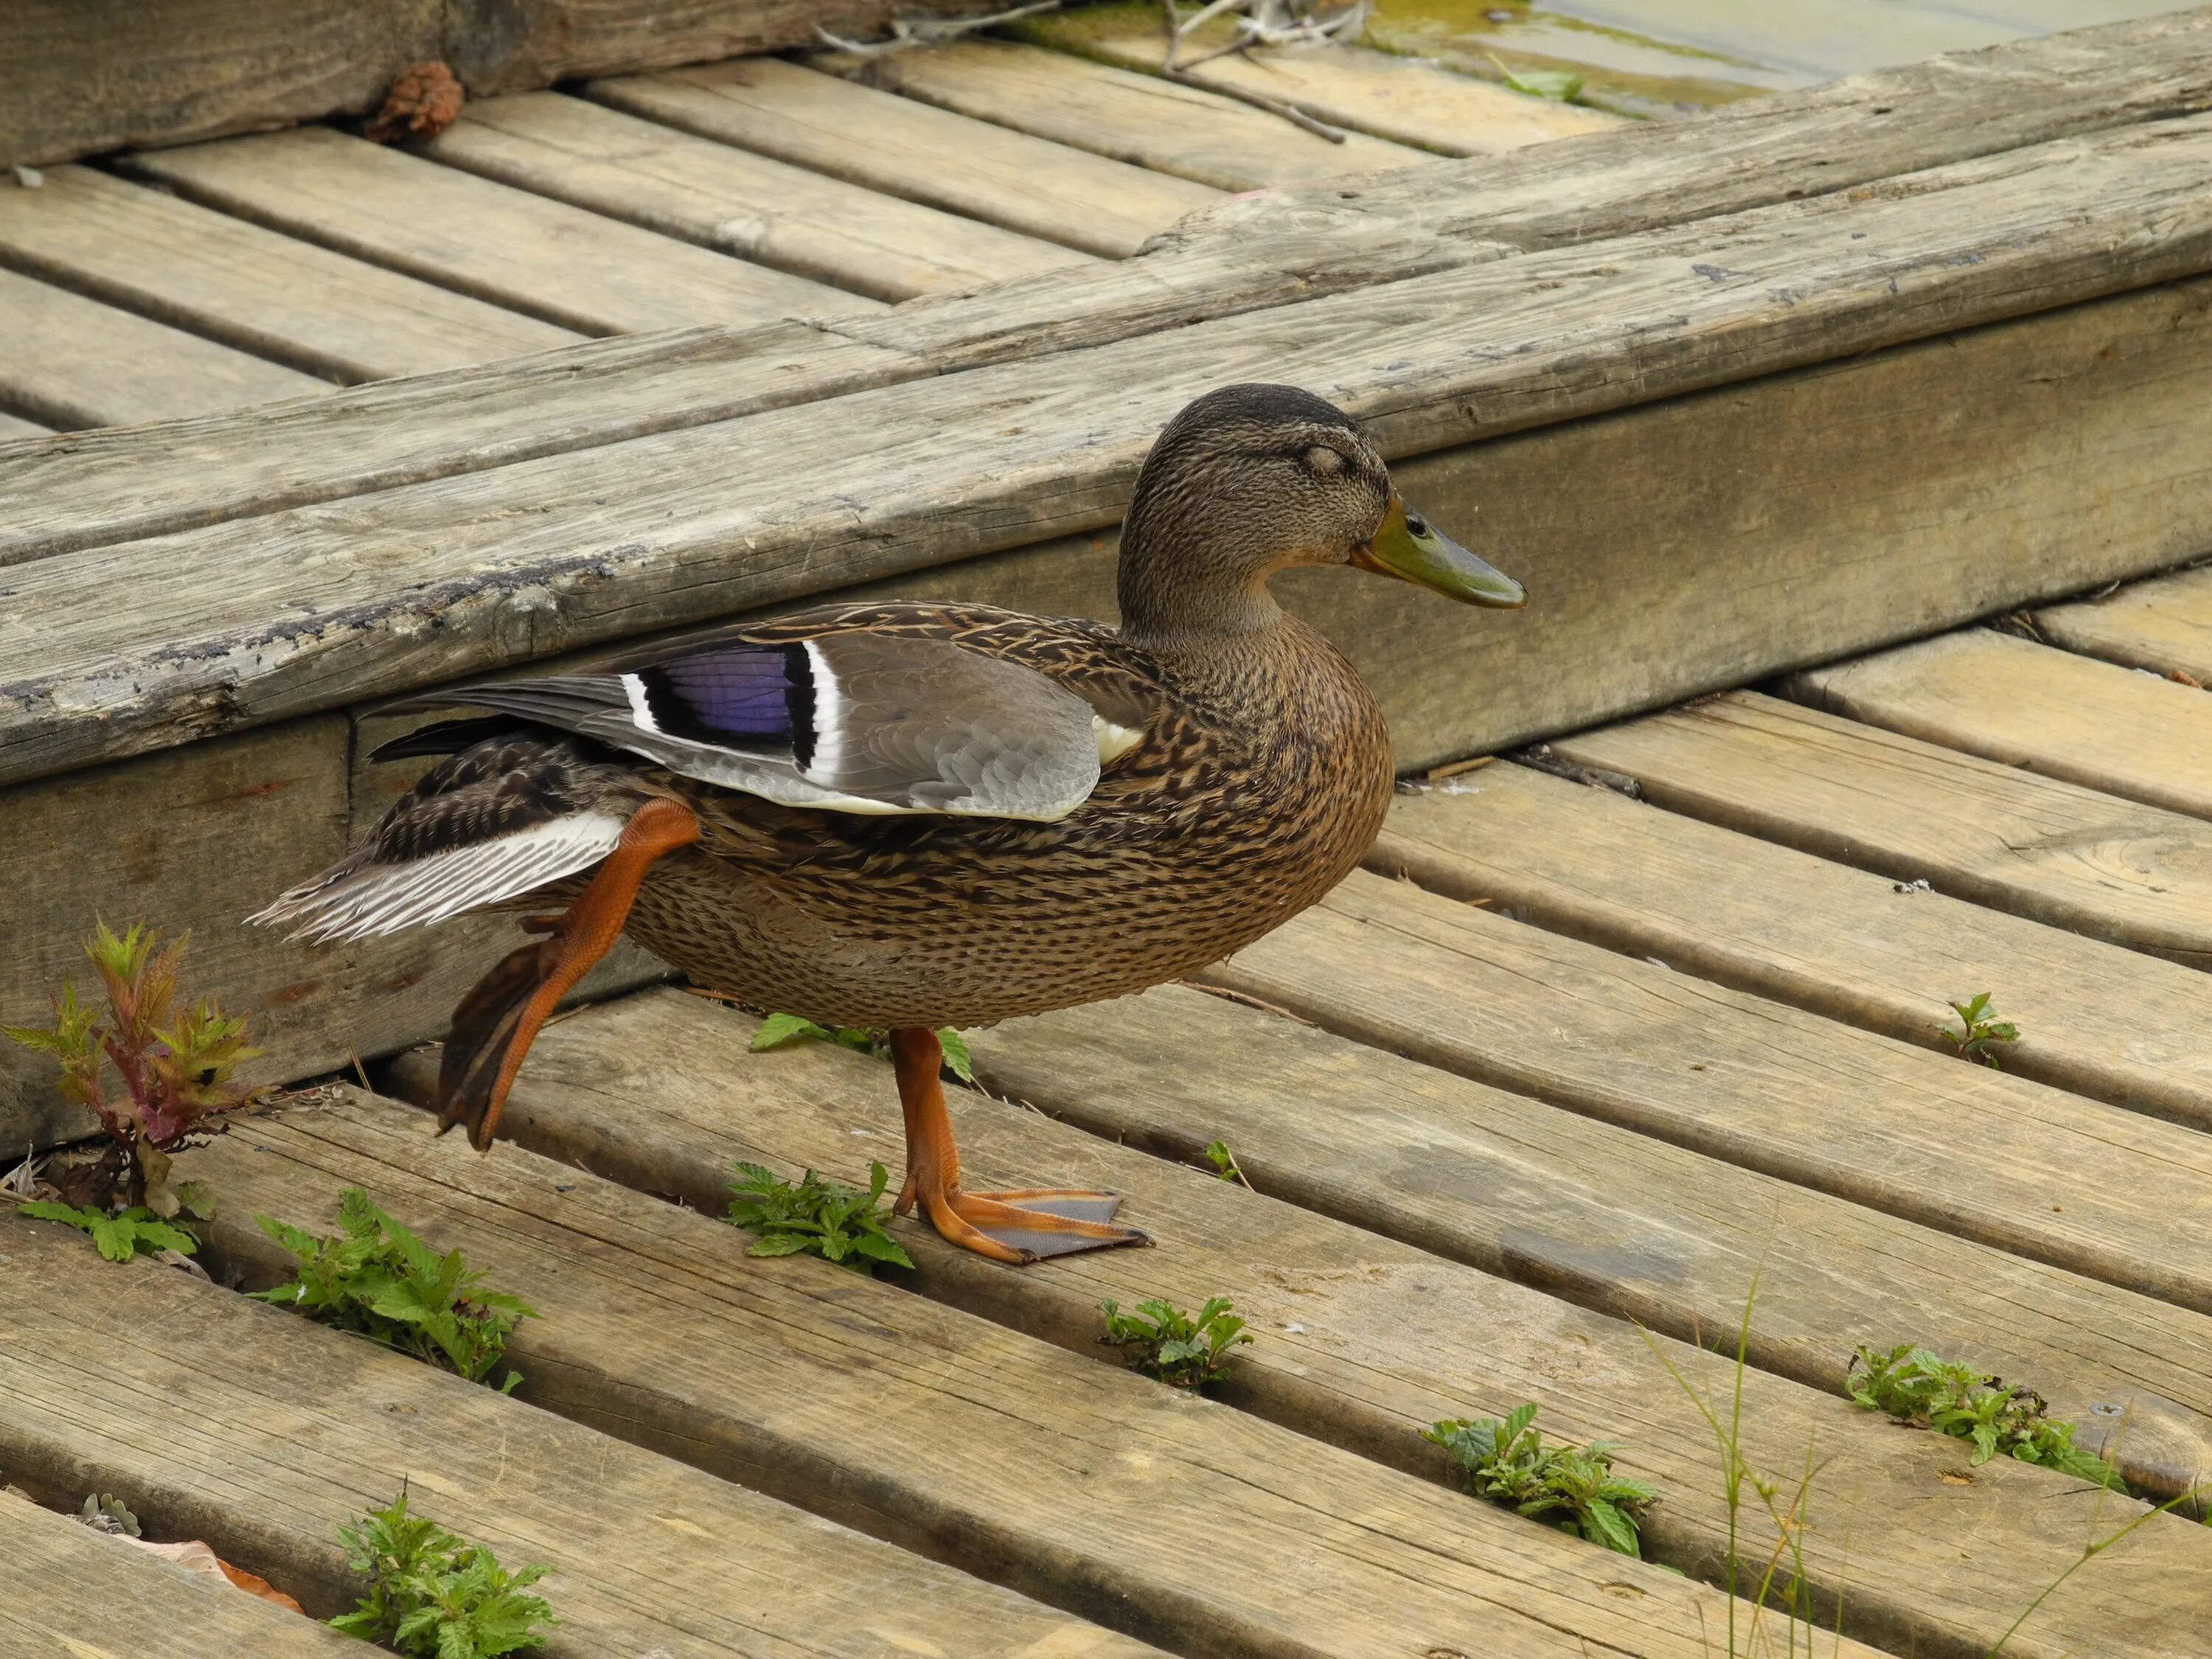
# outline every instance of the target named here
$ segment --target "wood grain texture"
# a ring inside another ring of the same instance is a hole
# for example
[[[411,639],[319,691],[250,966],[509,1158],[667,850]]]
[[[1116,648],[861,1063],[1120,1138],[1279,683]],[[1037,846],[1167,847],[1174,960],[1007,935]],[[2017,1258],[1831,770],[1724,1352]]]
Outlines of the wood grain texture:
[[[911,1224],[900,1230],[923,1293],[1079,1352],[1097,1352],[1097,1300],[1164,1297],[1186,1308],[1227,1293],[1258,1334],[1218,1392],[1226,1402],[1411,1473],[1449,1478],[1418,1431],[1441,1417],[1495,1415],[1534,1401],[1547,1434],[1622,1442],[1621,1468],[1666,1493],[1644,1527],[1648,1556],[1710,1580],[1727,1559],[1727,1516],[1702,1417],[1666,1370],[1668,1364],[1706,1390],[1735,1385],[1729,1362],[1455,1263],[964,1091],[951,1103],[969,1183],[1016,1188],[1076,1180],[1117,1190],[1157,1248],[1061,1259],[1047,1273],[1006,1273]],[[871,1160],[896,1161],[902,1125],[882,1064],[822,1043],[803,1043],[756,1056],[745,1048],[756,1022],[696,996],[669,991],[628,998],[561,1024],[535,1046],[505,1120],[522,1145],[714,1212],[732,1156],[865,1186]],[[1826,1461],[1806,1565],[1822,1601],[1840,1595],[1847,1632],[1898,1652],[1982,1651],[2017,1612],[2015,1589],[1974,1565],[2000,1553],[2029,1582],[2075,1558],[2082,1520],[2051,1478],[2006,1462],[1966,1473],[1958,1442],[1907,1435],[1801,1385],[1753,1370],[1744,1376],[1746,1455],[1765,1468],[1793,1468],[1814,1443]],[[2124,1631],[2146,1651],[2191,1652],[2196,1628],[2138,1558],[2133,1592],[2109,1583],[2026,1632],[2039,1650]],[[2143,1540],[2181,1571],[2212,1547],[2199,1530],[2170,1523]],[[437,1062],[426,1050],[396,1063],[401,1088],[426,1099]],[[1738,1548],[1762,1563],[1773,1540],[1753,1517]],[[1860,1521],[1845,1537],[1837,1494],[1848,1488]]]
[[[473,95],[538,88],[580,76],[618,73],[811,45],[818,24],[860,39],[881,33],[895,14],[958,12],[959,4],[860,0],[553,0],[522,8],[461,0],[172,0],[151,9],[131,0],[23,0],[0,13],[0,163],[54,161],[134,145],[176,143],[375,110],[404,66],[422,59],[447,59]]]
[[[833,55],[811,60],[826,69],[854,74],[869,84],[970,118],[1220,190],[1244,191],[1430,161],[1425,153],[1359,134],[1339,144],[1298,129],[1272,113],[1199,89],[1018,42],[967,40],[928,50],[853,62]]]
[[[1591,109],[1525,94],[1414,58],[1398,57],[1358,45],[1323,45],[1287,48],[1258,48],[1206,62],[1187,72],[1195,81],[1259,94],[1295,106],[1325,122],[1416,149],[1455,156],[1495,155],[1528,145],[1618,127],[1623,118]],[[1167,59],[1163,31],[1148,17],[1141,28],[1128,11],[1037,16],[1012,26],[1022,37],[1147,73],[1158,73]],[[1187,63],[1233,39],[1226,28],[1192,35],[1178,56]]]
[[[422,148],[437,161],[673,236],[874,298],[895,301],[923,293],[955,290],[1088,263],[1087,255],[888,196],[560,94],[540,92],[471,106],[459,122]]]
[[[782,60],[755,58],[586,83],[586,94],[616,108],[880,191],[1109,258],[1126,258],[1185,215],[1219,198],[1216,190],[965,117]]]
[[[0,398],[42,423],[58,428],[132,424],[234,410],[243,405],[327,393],[332,384],[0,268],[0,301],[9,324],[0,334]]]
[[[91,1656],[158,1652],[177,1655],[251,1654],[273,1659],[343,1659],[360,1652],[357,1641],[209,1577],[176,1566],[125,1540],[105,1537],[70,1517],[0,1492],[0,1558],[8,1563],[8,1595],[0,1601],[0,1650],[22,1659],[91,1659]]]
[[[878,303],[325,128],[311,128],[135,155],[123,165],[192,199],[342,252],[568,328],[597,335],[875,310]]]
[[[2212,1176],[2212,1137],[1869,1033],[1495,915],[1410,885],[1358,873],[1318,906],[1205,976],[1349,1037],[1992,1247],[2212,1314],[2212,1229],[2192,1226],[2193,1197]]]
[[[100,1260],[75,1230],[6,1218],[0,1233],[17,1269],[0,1277],[0,1301],[12,1338],[0,1360],[10,1409],[0,1421],[0,1453],[11,1474],[43,1492],[115,1492],[160,1535],[205,1538],[223,1557],[260,1571],[320,1617],[350,1607],[361,1587],[346,1570],[337,1529],[408,1484],[411,1509],[492,1548],[507,1567],[538,1559],[556,1567],[542,1589],[562,1620],[543,1650],[551,1659],[663,1652],[673,1659],[868,1659],[932,1650],[1037,1659],[1139,1659],[1152,1650],[781,1504],[368,1343],[150,1262],[119,1267]],[[264,1167],[289,1166],[276,1127],[226,1140]],[[331,1205],[297,1201],[286,1209],[329,1230]],[[164,1643],[122,1653],[260,1653],[261,1648],[186,1650]],[[246,1211],[258,1190],[241,1184],[238,1222],[258,1237]]]
[[[1621,246],[1617,264],[1540,255],[1024,364],[1003,365],[583,452],[70,558],[35,561],[17,575],[0,617],[40,618],[37,650],[0,638],[0,777],[23,777],[317,707],[1111,522],[1153,433],[1190,396],[1259,374],[1301,383],[1365,417],[1383,451],[1397,457],[1831,356],[1984,315],[2035,310],[2124,281],[2108,250],[2125,225],[2141,279],[2212,262],[2212,192],[2194,196],[2193,155],[2212,181],[2212,123],[2194,120],[2010,159],[1978,191],[1785,205],[1726,244]],[[1992,331],[1789,382],[1780,395],[1830,395],[1817,464],[1847,479],[1873,450],[1889,468],[1917,452],[1919,487],[1902,506],[1877,468],[1840,524],[1832,483],[1776,491],[1774,509],[1817,517],[1816,537],[1887,549],[1913,528],[1908,563],[1926,584],[1915,611],[1830,556],[1812,572],[1769,531],[1735,526],[1741,553],[1803,602],[1777,606],[1731,569],[1717,594],[1756,636],[1651,616],[1581,720],[1883,641],[1921,622],[2178,560],[2212,540],[2198,352],[2212,352],[2206,293],[2187,285],[2015,325],[2040,337]],[[152,556],[178,579],[155,641],[87,595]],[[1573,568],[1589,561],[1583,535],[1563,536],[1557,500],[1522,495],[1527,543],[1490,543],[1543,592],[1542,537],[1572,542]],[[1708,465],[1669,485],[1700,548],[1719,532],[1711,506],[1755,481]],[[2014,428],[1967,431],[1957,419],[1959,374],[1971,362]],[[2054,220],[2045,167],[2100,198]],[[1475,494],[1505,450],[1462,451],[1452,476]],[[1771,407],[1735,431],[1787,454]],[[1679,443],[1700,410],[1679,403],[1650,413]],[[1453,744],[1498,740],[1503,720],[1474,732],[1453,697]],[[2109,455],[2098,484],[2043,456]],[[1609,467],[1648,526],[1650,479]],[[251,569],[281,585],[286,611],[276,619]],[[1553,702],[1522,732],[1574,725]],[[1832,615],[1810,602],[1812,579],[1849,607]],[[1769,645],[1805,617],[1821,640]],[[650,497],[657,517],[642,529],[625,503]],[[1427,510],[1449,525],[1465,516],[1432,495]],[[189,574],[214,563],[223,580],[197,587]],[[1618,442],[1593,424],[1579,441]],[[1942,512],[1936,536],[1915,515]]]
[[[2179,812],[2212,817],[2212,697],[2192,687],[1985,629],[1972,629],[1838,664],[1804,671],[1784,684],[1785,694],[1835,714],[2024,769]]]
[[[0,444],[51,435],[52,428],[0,411]]]
[[[2212,681],[2212,572],[2193,569],[2149,581],[2131,584],[2092,599],[2042,608],[2033,614],[2036,628],[2051,644],[2126,666],[2167,676],[2178,671],[2202,683]]]
[[[1392,1658],[1438,1646],[1550,1659],[1567,1642],[1618,1645],[1663,1659],[1701,1656],[1697,1620],[1726,1619],[1717,1594],[1225,1407],[1208,1403],[812,1258],[751,1259],[744,1237],[719,1222],[509,1146],[485,1158],[442,1137],[414,1109],[349,1093],[339,1109],[290,1117],[186,1155],[183,1164],[227,1197],[213,1248],[260,1278],[276,1266],[252,1212],[326,1229],[344,1185],[368,1184],[388,1208],[541,1311],[509,1343],[526,1399],[1121,1629],[1197,1656],[1274,1652]]]
[[[1272,230],[1224,222],[1132,262],[998,287],[988,300],[917,300],[904,314],[970,362],[1056,351],[1407,277],[1437,267],[1695,220],[2212,104],[2212,16],[2197,12],[2025,42],[1746,104],[1729,114],[1670,124],[1636,123],[1618,133],[1428,170],[1435,191],[1356,210],[1335,187],[1299,196],[1296,214]],[[497,465],[514,457],[580,447],[723,417],[734,408],[833,396],[851,384],[835,341],[815,341],[826,361],[811,374],[784,356],[789,333],[773,330],[763,345],[723,334],[656,343],[612,359],[595,346],[567,351],[577,396],[552,366],[519,362],[502,370],[346,394],[330,404],[329,427],[257,410],[252,416],[77,452],[64,477],[18,469],[0,482],[1,522],[30,527],[0,545],[0,563],[33,548],[82,546],[178,528],[180,525]],[[947,365],[897,343],[885,377],[926,377]],[[1453,234],[1457,216],[1487,214],[1498,235]],[[737,368],[758,352],[782,362],[755,379]],[[1401,237],[1392,228],[1407,215],[1437,225]],[[1364,202],[1381,181],[1357,185]]]
[[[578,334],[293,239],[89,168],[72,166],[51,169],[40,190],[0,190],[0,260],[41,279],[323,378],[349,383],[443,369],[575,343]]]
[[[1367,866],[1458,899],[1492,903],[1499,914],[1947,1054],[1938,1024],[1958,1025],[1949,1004],[1984,990],[2021,1033],[2001,1054],[2005,1072],[2203,1128],[2212,1128],[2212,1060],[2191,1036],[2212,1015],[2212,981],[2191,969],[1932,891],[1903,890],[1893,880],[1519,766],[1501,764],[1399,799]]]
[[[1565,760],[1627,774],[1654,804],[1903,881],[1928,880],[1935,890],[2199,967],[2212,966],[2212,834],[2201,821],[2005,767],[1754,693],[1733,693],[1626,725],[1578,734],[1550,745]]]

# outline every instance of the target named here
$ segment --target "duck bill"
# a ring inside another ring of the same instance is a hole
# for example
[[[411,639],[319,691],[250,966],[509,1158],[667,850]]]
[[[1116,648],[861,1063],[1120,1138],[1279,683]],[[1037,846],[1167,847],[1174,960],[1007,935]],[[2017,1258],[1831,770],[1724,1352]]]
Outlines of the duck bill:
[[[1527,603],[1524,587],[1441,532],[1418,514],[1410,512],[1394,492],[1384,523],[1370,541],[1354,549],[1351,562],[1355,568],[1397,577],[1466,604],[1494,608],[1519,608]]]

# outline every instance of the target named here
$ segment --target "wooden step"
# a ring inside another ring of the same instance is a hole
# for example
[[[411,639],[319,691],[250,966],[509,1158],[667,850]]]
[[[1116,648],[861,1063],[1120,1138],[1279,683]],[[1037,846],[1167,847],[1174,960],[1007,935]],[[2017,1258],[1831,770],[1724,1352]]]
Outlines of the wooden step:
[[[27,439],[51,435],[52,428],[0,411],[0,442],[10,442]]]
[[[1085,264],[1090,256],[868,190],[560,94],[542,93],[477,104],[422,151],[437,161],[649,228],[877,299],[896,301]]]
[[[1097,1352],[1096,1301],[1166,1296],[1185,1308],[1229,1293],[1258,1334],[1220,1390],[1224,1401],[1384,1462],[1441,1479],[1442,1465],[1416,1432],[1441,1415],[1497,1415],[1534,1401],[1547,1434],[1624,1442],[1620,1467],[1664,1492],[1644,1529],[1653,1559],[1714,1578],[1727,1554],[1728,1518],[1709,1428],[1667,1367],[1711,1395],[1729,1393],[1736,1379],[1727,1361],[1482,1273],[972,1093],[955,1091],[952,1105],[968,1180],[980,1188],[1080,1181],[1118,1190],[1157,1248],[1060,1259],[1039,1270],[1011,1274],[907,1224],[898,1234],[917,1261],[916,1289],[1079,1351]],[[534,1049],[509,1106],[523,1143],[716,1212],[733,1157],[865,1184],[872,1159],[897,1166],[902,1126],[886,1066],[818,1042],[753,1055],[744,1047],[756,1022],[694,995],[662,991],[593,1009],[549,1030]],[[1822,1601],[1840,1594],[1849,1630],[1899,1651],[1984,1649],[2019,1611],[2020,1591],[2076,1558],[2084,1494],[2060,1495],[2061,1480],[2009,1462],[1966,1473],[1959,1443],[1909,1435],[1801,1385],[1753,1370],[1743,1374],[1745,1455],[1767,1471],[1801,1470],[1807,1446],[1817,1443],[1826,1470],[1812,1501],[1805,1567]],[[2197,1638],[2185,1620],[2084,1583],[2092,1598],[2031,1630],[2030,1641],[2057,1647],[2127,1625],[2142,1647],[2187,1652]],[[2151,1540],[2161,1559],[2195,1561],[2212,1548],[2201,1529],[2163,1522]],[[1744,1518],[1739,1551],[1763,1563],[1774,1539],[1763,1511]],[[434,1086],[435,1057],[420,1053],[398,1062],[398,1080],[412,1093]],[[1848,1486],[1860,1521],[1845,1534],[1835,1493]],[[1145,999],[1126,1041],[1146,1044]],[[1982,1570],[1993,1551],[2014,1565],[2002,1576]],[[1038,1097],[1053,1111],[1066,1090]]]
[[[852,314],[878,309],[880,303],[325,128],[310,127],[172,149],[140,152],[123,162],[132,173],[159,180],[192,199],[354,256],[574,330],[599,335],[708,324],[747,324],[790,316]]]
[[[1109,258],[1133,256],[1148,238],[1221,198],[1216,190],[965,117],[782,60],[760,58],[587,83],[587,96],[631,113],[878,191]]]
[[[35,1488],[115,1492],[156,1535],[204,1538],[225,1559],[263,1575],[319,1618],[350,1609],[361,1587],[346,1569],[337,1529],[409,1486],[411,1510],[492,1548],[509,1570],[537,1559],[556,1567],[542,1589],[562,1622],[544,1650],[550,1659],[663,1652],[672,1659],[902,1652],[1139,1659],[1154,1650],[386,1349],[155,1263],[108,1264],[75,1229],[0,1218],[11,1269],[0,1276],[0,1313],[11,1334],[0,1360],[9,1411],[0,1420],[0,1460]],[[283,1152],[249,1150],[286,1132],[257,1124],[228,1143],[264,1169],[290,1168]],[[264,1195],[244,1185],[235,1189],[234,1231],[262,1237],[249,1217]],[[717,1386],[694,1356],[670,1366],[678,1387]],[[270,1206],[327,1227],[329,1205]],[[598,1336],[569,1328],[559,1347],[588,1353]],[[121,1653],[185,1651],[162,1643]]]
[[[2196,569],[2123,586],[2091,600],[2039,609],[2032,617],[2038,630],[2055,646],[2165,676],[2181,672],[2201,684],[2212,683],[2212,570]]]
[[[28,1659],[106,1659],[106,1656],[158,1653],[176,1656],[253,1655],[258,1659],[359,1659],[360,1642],[200,1572],[187,1570],[5,1492],[0,1492],[0,1561],[5,1561],[7,1594],[0,1598],[0,1652]]]
[[[228,410],[242,405],[328,393],[333,384],[60,289],[0,268],[0,307],[9,321],[0,335],[0,398],[41,422],[60,428],[123,425]]]
[[[85,167],[64,167],[49,171],[42,189],[0,191],[0,258],[48,281],[317,375],[348,384],[453,368],[575,343],[578,333],[324,249]]]
[[[179,1161],[217,1193],[216,1255],[261,1275],[276,1265],[252,1213],[327,1229],[342,1188],[359,1184],[441,1249],[460,1246],[488,1278],[540,1310],[509,1345],[530,1400],[1138,1635],[1202,1653],[1290,1652],[1393,1659],[1436,1648],[1552,1659],[1577,1642],[1632,1647],[1657,1659],[1704,1659],[1699,1631],[1727,1618],[1717,1594],[1303,1437],[808,1257],[750,1258],[745,1237],[708,1218],[509,1146],[482,1158],[409,1108],[348,1092],[338,1107],[252,1126]]]
[[[1971,629],[1790,677],[1786,693],[1827,711],[2002,763],[2179,812],[2212,817],[2212,701],[2201,690],[1986,629]]]
[[[2212,1058],[2189,1036],[2212,1016],[2212,982],[2195,970],[1931,891],[1899,889],[1896,881],[1523,767],[1500,763],[1398,799],[1368,867],[1559,933],[1948,1054],[1936,1027],[1959,1022],[1950,1005],[1986,990],[2021,1033],[1999,1056],[2004,1071],[2202,1128],[2212,1128]]]
[[[1654,804],[1905,882],[1924,879],[1937,891],[2200,967],[2212,966],[2212,832],[2199,820],[2021,771],[1756,693],[1735,692],[1551,744],[1558,757],[1632,777]]]
[[[855,73],[869,83],[947,110],[1220,190],[1243,191],[1433,161],[1426,152],[1357,133],[1338,144],[1297,128],[1280,117],[1206,91],[1035,46],[1004,41],[965,39],[919,52],[872,58],[858,64],[835,56],[812,60],[824,68]]]

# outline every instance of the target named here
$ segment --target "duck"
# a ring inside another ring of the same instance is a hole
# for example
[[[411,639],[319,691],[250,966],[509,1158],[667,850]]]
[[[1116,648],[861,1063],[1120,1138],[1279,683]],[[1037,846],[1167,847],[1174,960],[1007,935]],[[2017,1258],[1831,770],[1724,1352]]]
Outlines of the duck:
[[[1380,830],[1395,782],[1385,715],[1351,662],[1269,593],[1269,579],[1295,567],[1341,567],[1405,580],[1474,607],[1522,607],[1525,589],[1405,505],[1373,441],[1342,410],[1296,386],[1241,383],[1196,398],[1163,428],[1141,465],[1118,542],[1116,625],[956,602],[850,600],[721,628],[591,672],[464,684],[398,707],[437,719],[381,747],[373,759],[433,763],[348,855],[251,917],[318,944],[364,939],[484,909],[516,913],[530,939],[495,964],[457,1006],[443,1048],[435,1102],[441,1133],[464,1123],[471,1146],[488,1151],[529,1046],[556,1006],[623,934],[705,989],[750,1007],[885,1032],[905,1121],[906,1164],[896,1212],[916,1211],[951,1243],[1008,1264],[1149,1240],[1118,1219],[1119,1196],[1086,1188],[967,1191],[944,1093],[940,1029],[969,1029],[1143,991],[1217,963],[1312,905],[1354,869]]]

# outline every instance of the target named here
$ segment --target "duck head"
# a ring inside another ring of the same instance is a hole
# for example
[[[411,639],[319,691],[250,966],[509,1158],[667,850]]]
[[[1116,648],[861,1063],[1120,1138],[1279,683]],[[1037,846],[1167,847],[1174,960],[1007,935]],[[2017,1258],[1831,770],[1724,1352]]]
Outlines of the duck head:
[[[1401,501],[1381,457],[1352,419],[1324,400],[1287,385],[1246,384],[1217,389],[1188,404],[1165,428],[1143,464],[1123,529],[1118,580],[1123,629],[1135,638],[1164,642],[1270,625],[1280,614],[1265,588],[1273,574],[1294,567],[1340,565],[1396,577],[1468,604],[1513,609],[1527,602],[1522,586],[1444,534]]]

